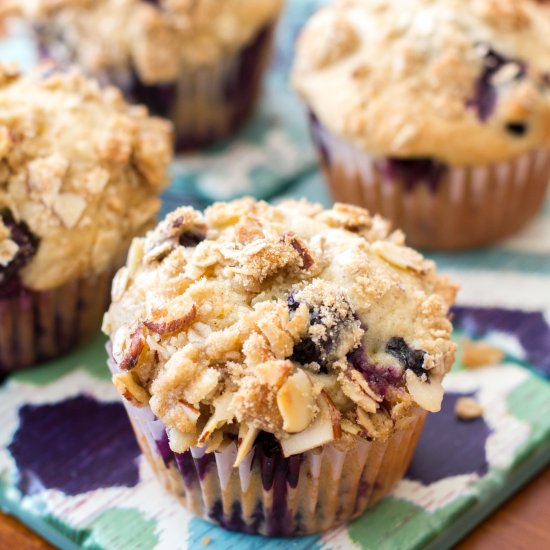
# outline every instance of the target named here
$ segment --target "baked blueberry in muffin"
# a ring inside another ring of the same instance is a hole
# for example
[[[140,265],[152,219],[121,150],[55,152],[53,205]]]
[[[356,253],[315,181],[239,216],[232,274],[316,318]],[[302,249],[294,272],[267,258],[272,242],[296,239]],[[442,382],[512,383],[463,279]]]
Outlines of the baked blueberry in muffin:
[[[24,221],[17,222],[9,209],[4,209],[0,214],[0,297],[7,297],[16,294],[20,289],[20,282],[19,273],[32,258],[36,253],[39,242],[39,240],[29,229]]]

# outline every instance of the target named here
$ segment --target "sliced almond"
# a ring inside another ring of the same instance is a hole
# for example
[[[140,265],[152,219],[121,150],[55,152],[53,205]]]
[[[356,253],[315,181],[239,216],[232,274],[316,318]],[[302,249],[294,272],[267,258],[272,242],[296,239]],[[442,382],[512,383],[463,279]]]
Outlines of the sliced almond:
[[[144,254],[144,240],[141,238],[134,238],[131,245],[128,253],[127,264],[126,263],[130,277],[134,277],[143,258]]]
[[[141,324],[136,331],[132,334],[129,348],[119,365],[119,368],[124,371],[128,371],[134,369],[138,364],[146,343]]]
[[[203,446],[210,438],[215,431],[216,430],[232,420],[234,415],[230,406],[233,397],[232,393],[227,392],[216,399],[213,404],[214,408],[214,412],[205,425],[198,439],[199,446]]]
[[[147,320],[143,323],[150,330],[160,335],[174,334],[182,331],[189,327],[197,316],[197,307],[193,303],[189,310],[180,318],[164,321]]]
[[[324,401],[328,408],[333,428],[333,433],[335,438],[338,439],[342,436],[341,421],[341,415],[339,411],[329,396],[326,392],[322,390],[319,398]]]
[[[143,256],[143,260],[145,264],[150,264],[155,262],[159,262],[168,256],[175,247],[176,246],[173,240],[169,239],[158,243],[155,243],[153,247],[145,252]]]
[[[361,435],[362,431],[358,425],[354,423],[347,419],[342,419],[341,424],[342,431],[352,435]]]
[[[8,265],[16,256],[19,250],[19,246],[12,239],[6,238],[2,240],[0,236],[0,266],[4,267]]]
[[[356,411],[357,418],[357,422],[365,429],[367,434],[372,437],[372,433],[375,431],[371,420],[369,416],[365,411],[358,407]]]
[[[308,270],[314,265],[315,261],[310,252],[306,244],[302,239],[292,232],[284,233],[283,240],[291,245],[296,251],[300,257],[302,261],[302,269]]]
[[[214,433],[209,440],[207,445],[206,452],[208,453],[215,452],[219,448],[223,441],[224,437],[223,431],[221,429],[217,429]]]
[[[410,248],[398,245],[388,241],[378,241],[373,243],[371,247],[374,252],[388,263],[398,268],[411,271],[420,274],[424,274],[428,272],[428,262],[426,262],[421,254]]]
[[[238,467],[242,461],[249,453],[252,449],[254,443],[259,432],[257,428],[250,426],[245,423],[242,423],[239,429],[238,442],[238,450],[234,465],[234,467]]]
[[[510,62],[503,65],[491,78],[491,84],[498,86],[512,81],[517,78],[521,71],[521,67],[518,63],[514,62]]]
[[[287,360],[282,361],[280,360],[274,360],[272,361],[267,361],[256,366],[255,371],[262,382],[272,387],[280,387],[292,371],[294,367],[291,361]]]
[[[463,343],[462,359],[461,357],[462,364],[468,368],[478,368],[497,364],[501,363],[505,356],[505,353],[500,349],[494,346],[481,342],[475,342],[467,340]]]
[[[432,376],[429,382],[424,382],[411,370],[407,368],[405,375],[407,388],[413,400],[420,406],[426,410],[432,412],[440,412],[444,391],[441,383]]]
[[[484,411],[482,406],[474,399],[467,397],[462,397],[457,400],[455,407],[455,414],[459,419],[468,421],[470,420],[474,420],[483,416]]]
[[[357,422],[365,429],[366,435],[373,439],[384,441],[391,435],[393,428],[393,423],[390,417],[382,410],[375,414],[369,414],[358,407],[356,411],[357,418]]]
[[[112,286],[111,297],[113,302],[117,302],[121,299],[125,292],[128,286],[129,282],[129,273],[127,267],[122,267],[116,274],[113,280]]]
[[[116,388],[123,397],[132,404],[140,407],[148,405],[150,396],[146,389],[139,385],[135,379],[131,371],[129,372],[124,372],[113,375],[113,383]]]
[[[306,373],[299,368],[293,375],[289,377],[277,393],[277,404],[283,420],[283,430],[288,433],[294,433],[299,432],[307,428],[312,422],[315,402],[313,395],[313,387]]]
[[[169,443],[170,448],[173,452],[181,454],[189,450],[190,447],[196,445],[197,437],[197,433],[185,433],[175,428],[168,428],[167,432]]]
[[[371,394],[377,397],[369,386],[368,391],[365,391],[364,387],[357,382],[356,379],[352,373],[352,368],[341,373],[338,377],[343,393],[350,399],[367,412],[374,413],[378,408],[378,397],[375,401]]]
[[[383,401],[382,396],[378,395],[369,385],[361,373],[354,369],[351,368],[347,370],[346,374],[349,374],[349,376],[361,389],[365,394],[373,400],[379,403]]]
[[[182,410],[192,423],[196,424],[200,416],[200,412],[199,408],[189,403],[185,400],[180,398],[178,402],[179,402],[179,409]]]
[[[289,436],[288,438],[281,440],[281,446],[285,457],[287,457],[311,450],[325,444],[332,442],[336,437],[334,430],[331,414],[327,404],[323,398],[318,401],[320,411],[318,415],[310,426],[303,431]]]
[[[80,196],[73,193],[65,193],[57,196],[54,201],[53,208],[56,214],[60,219],[63,225],[68,228],[72,228],[76,226],[86,208],[87,202]]]

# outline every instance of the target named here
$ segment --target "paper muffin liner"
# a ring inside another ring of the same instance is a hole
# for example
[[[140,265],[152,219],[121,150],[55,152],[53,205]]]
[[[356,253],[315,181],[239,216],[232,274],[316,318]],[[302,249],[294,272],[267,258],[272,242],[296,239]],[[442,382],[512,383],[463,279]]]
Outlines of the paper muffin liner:
[[[124,399],[125,406],[141,448],[157,477],[168,491],[178,499],[184,507],[196,515],[230,530],[273,536],[305,535],[329,529],[359,516],[368,508],[386,496],[404,475],[417,444],[427,412],[418,408],[397,422],[395,432],[386,442],[358,439],[351,447],[339,448],[338,444],[325,445],[314,450],[287,458],[283,457],[279,445],[270,434],[260,434],[253,448],[237,468],[233,467],[237,452],[236,442],[229,442],[223,449],[208,453],[205,448],[193,448],[182,454],[171,452],[164,423],[156,417],[148,407],[137,408]],[[112,372],[118,371],[111,356],[108,364]]]
[[[203,147],[228,137],[243,124],[255,108],[261,92],[263,76],[272,52],[275,21],[262,28],[250,42],[236,53],[229,55],[215,63],[193,67],[184,67],[177,81],[164,82],[157,85],[149,85],[142,82],[132,66],[126,70],[120,68],[107,70],[93,75],[103,84],[112,84],[120,88],[130,101],[145,104],[153,114],[170,119],[174,123],[176,134],[176,148],[181,151]],[[63,46],[58,35],[51,35],[46,27],[39,27],[37,33],[40,55],[63,65],[74,62],[73,52]]]
[[[22,290],[14,297],[0,297],[0,375],[33,366],[37,363],[63,355],[96,333],[99,329],[110,299],[110,289],[115,270],[111,269],[103,273],[74,280],[52,290],[37,292]]]
[[[513,234],[533,218],[543,204],[550,178],[550,149],[533,150],[506,161],[471,167],[455,167],[432,164],[423,178],[409,178],[388,167],[388,159],[373,156],[333,135],[312,114],[310,127],[319,155],[320,163],[328,181],[331,194],[336,201],[356,204],[391,220],[395,227],[404,230],[409,245],[429,249],[462,249],[486,245]]]

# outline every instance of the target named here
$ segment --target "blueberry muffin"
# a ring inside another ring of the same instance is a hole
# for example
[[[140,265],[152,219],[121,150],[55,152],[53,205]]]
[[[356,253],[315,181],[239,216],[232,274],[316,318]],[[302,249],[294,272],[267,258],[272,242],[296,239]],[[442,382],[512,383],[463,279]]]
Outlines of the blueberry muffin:
[[[147,116],[144,108],[127,106],[116,89],[100,90],[97,84],[78,73],[49,74],[37,71],[23,78],[14,67],[0,64],[0,372],[12,371],[61,354],[100,328],[102,316],[107,307],[112,275],[122,265],[131,239],[153,226],[160,205],[158,195],[168,183],[167,171],[171,156],[171,130],[168,123]]]
[[[101,80],[118,85],[133,101],[146,104],[154,114],[169,118],[175,123],[179,149],[200,147],[227,136],[243,123],[253,109],[260,94],[262,77],[272,48],[273,31],[284,0],[60,0],[55,2],[40,0],[30,3],[25,0],[8,0],[3,14],[17,14],[26,18],[35,28],[39,50],[42,56],[63,64],[76,63]]]
[[[299,38],[292,80],[310,112],[311,129],[334,199],[360,204],[387,217],[403,229],[414,246],[448,249],[472,247],[491,243],[518,230],[537,213],[545,195],[550,174],[550,6],[531,0],[404,0],[397,2],[374,0],[337,0],[314,15]]]
[[[192,512],[229,529],[275,536],[305,534],[327,529],[357,516],[388,493],[405,472],[417,442],[427,411],[439,411],[443,394],[441,380],[452,365],[455,350],[448,313],[457,291],[454,283],[436,274],[434,264],[404,245],[402,232],[389,233],[387,222],[361,208],[339,204],[330,210],[305,202],[286,202],[276,206],[247,199],[213,205],[202,214],[186,206],[176,210],[143,238],[134,239],[126,266],[118,272],[113,285],[113,302],[104,320],[104,331],[110,336],[111,368],[115,385],[122,395],[141,446],[163,484]]]

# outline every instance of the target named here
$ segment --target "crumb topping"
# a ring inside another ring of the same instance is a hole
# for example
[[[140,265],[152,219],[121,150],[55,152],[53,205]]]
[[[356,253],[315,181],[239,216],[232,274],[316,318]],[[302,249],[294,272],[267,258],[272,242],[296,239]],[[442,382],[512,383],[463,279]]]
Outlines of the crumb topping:
[[[483,408],[475,399],[468,397],[462,397],[457,400],[455,407],[455,416],[459,419],[463,421],[470,421],[475,420],[482,417],[484,412]]]
[[[0,7],[0,16],[13,14],[22,16],[41,26],[41,30],[54,39],[61,37],[78,64],[93,72],[105,70],[126,70],[131,63],[143,81],[150,84],[175,80],[180,76],[184,67],[215,63],[222,58],[235,52],[247,43],[266,25],[276,19],[283,5],[283,0],[139,0],[38,0],[31,2],[24,0],[7,0],[7,4]]]
[[[464,367],[472,369],[501,364],[506,355],[503,350],[493,345],[482,342],[477,342],[470,340],[463,341],[461,360]]]
[[[316,13],[307,24],[299,40],[293,72],[293,85],[319,120],[335,134],[372,153],[395,158],[432,158],[450,165],[472,165],[499,161],[548,144],[550,137],[550,5],[532,0],[405,0],[390,3],[384,0],[336,0]]]
[[[160,205],[158,195],[168,183],[168,168],[171,157],[171,129],[167,122],[148,117],[144,108],[127,106],[117,91],[111,88],[100,90],[97,84],[76,72],[62,73],[35,72],[22,78],[10,67],[0,65],[0,214],[9,213],[14,225],[22,223],[39,242],[35,255],[26,264],[19,274],[25,287],[34,290],[44,290],[56,287],[73,278],[102,272],[123,255],[132,237],[150,228]],[[17,255],[18,247],[8,225],[2,222],[0,226],[0,266],[6,267]]]
[[[113,303],[104,320],[103,330],[111,337],[113,358],[118,367],[113,382],[123,396],[137,406],[149,406],[168,426],[171,445],[180,452],[192,445],[206,446],[212,438],[239,437],[241,457],[260,431],[274,432],[287,456],[333,441],[342,444],[357,437],[383,439],[391,434],[394,423],[417,406],[433,411],[440,409],[442,395],[441,380],[454,361],[455,345],[450,341],[451,324],[447,315],[458,288],[451,281],[436,274],[434,264],[404,245],[402,232],[390,232],[386,221],[359,208],[337,203],[331,211],[305,201],[290,201],[274,206],[248,199],[213,205],[202,214],[189,207],[178,208],[144,237],[133,240],[126,267],[120,270],[113,285]]]

